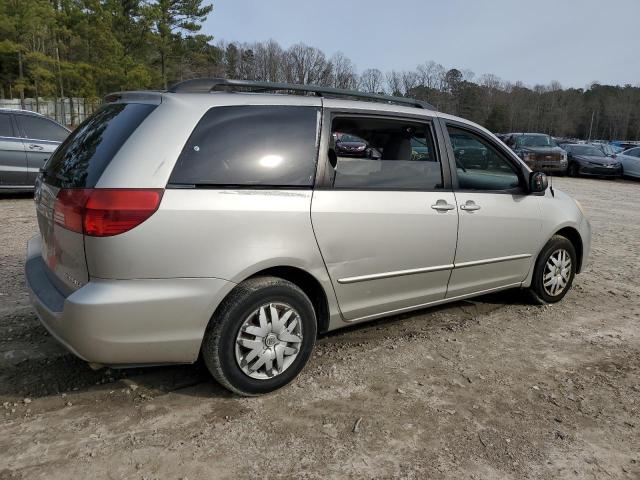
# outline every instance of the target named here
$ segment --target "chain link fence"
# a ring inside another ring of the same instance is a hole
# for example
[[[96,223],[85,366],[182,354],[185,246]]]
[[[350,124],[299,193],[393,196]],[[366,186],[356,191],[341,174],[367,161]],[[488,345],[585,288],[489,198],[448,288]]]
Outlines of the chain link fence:
[[[23,107],[20,99],[0,99],[0,108],[18,109],[22,108],[42,114],[72,129],[93,113],[102,103],[100,99],[79,98],[75,97],[73,98],[56,98],[52,99],[34,98],[25,98]]]

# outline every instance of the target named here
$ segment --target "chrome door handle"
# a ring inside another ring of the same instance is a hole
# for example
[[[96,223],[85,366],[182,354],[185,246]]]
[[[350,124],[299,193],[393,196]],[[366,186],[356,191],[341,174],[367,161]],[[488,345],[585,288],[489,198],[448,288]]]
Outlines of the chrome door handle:
[[[460,209],[467,211],[475,211],[480,209],[481,207],[471,200],[468,200],[466,203],[460,206]]]
[[[43,147],[39,145],[35,144],[30,144],[28,147],[33,150],[43,150]]]
[[[447,211],[455,209],[455,205],[447,204],[446,200],[440,199],[433,205],[431,205],[431,208],[438,211]]]

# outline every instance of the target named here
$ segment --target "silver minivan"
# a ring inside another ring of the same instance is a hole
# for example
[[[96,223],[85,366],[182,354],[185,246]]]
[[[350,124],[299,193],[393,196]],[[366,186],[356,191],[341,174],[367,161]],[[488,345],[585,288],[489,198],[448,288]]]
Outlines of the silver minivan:
[[[537,302],[553,303],[561,300],[584,265],[590,248],[590,226],[578,203],[562,192],[548,188],[545,174],[533,172],[488,130],[463,119],[443,114],[416,100],[317,87],[200,78],[178,84],[165,92],[127,92],[108,95],[106,104],[71,135],[50,158],[37,181],[35,197],[40,234],[29,240],[25,271],[33,304],[46,329],[71,351],[94,365],[127,366],[194,362],[201,356],[213,376],[228,389],[244,396],[265,393],[287,384],[300,372],[310,356],[317,334],[349,325],[505,289],[526,288]],[[346,135],[358,141],[336,148],[336,141]],[[266,93],[295,91],[299,95]]]

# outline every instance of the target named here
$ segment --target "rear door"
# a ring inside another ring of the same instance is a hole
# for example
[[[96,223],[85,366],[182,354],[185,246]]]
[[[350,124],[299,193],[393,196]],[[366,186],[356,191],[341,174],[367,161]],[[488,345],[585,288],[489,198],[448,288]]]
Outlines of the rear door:
[[[320,157],[321,169],[312,202],[312,221],[317,240],[344,317],[349,322],[414,307],[443,299],[454,259],[458,221],[454,196],[450,187],[447,167],[440,162],[439,140],[432,119],[390,117],[325,110]],[[355,135],[367,142],[367,148],[359,155],[337,156],[334,140],[344,133]]]
[[[59,208],[65,204],[64,200],[84,189],[93,189],[111,160],[142,121],[152,112],[156,105],[132,103],[115,103],[103,106],[91,117],[84,122],[66,139],[47,164],[42,174],[36,179],[35,194],[38,224],[42,239],[42,256],[49,267],[53,279],[63,293],[69,293],[83,286],[89,278],[85,254],[83,233],[63,227],[67,213],[72,214],[76,207]],[[80,209],[85,205],[77,205]]]
[[[55,122],[46,118],[33,115],[16,115],[15,117],[24,140],[23,140],[27,157],[27,184],[33,185],[40,169],[43,167],[46,161],[60,144],[68,135],[69,131]]]
[[[541,241],[541,222],[538,196],[526,194],[524,173],[521,166],[496,142],[482,131],[463,125],[443,122],[444,130],[448,133],[450,157],[454,159],[453,184],[459,211],[458,241],[454,268],[449,283],[447,298],[455,297],[518,284],[524,280],[534,260],[533,255]],[[485,161],[483,165],[465,164],[459,150],[452,148],[454,143],[463,143],[476,150],[481,151]]]
[[[11,113],[0,112],[0,186],[20,186],[22,187],[27,185],[27,159],[24,144],[17,131]]]

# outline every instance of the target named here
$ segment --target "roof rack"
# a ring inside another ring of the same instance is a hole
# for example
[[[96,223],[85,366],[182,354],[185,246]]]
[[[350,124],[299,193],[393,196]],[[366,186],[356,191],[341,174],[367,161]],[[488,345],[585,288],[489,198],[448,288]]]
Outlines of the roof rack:
[[[321,97],[349,97],[357,99],[369,100],[404,105],[431,110],[436,110],[431,104],[416,99],[410,98],[368,93],[357,91],[312,85],[308,85],[242,80],[238,80],[219,78],[198,78],[177,83],[169,88],[167,92],[176,93],[207,93],[219,90],[240,89],[247,89],[255,92],[276,91],[295,91],[311,93]]]

